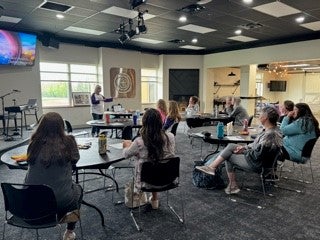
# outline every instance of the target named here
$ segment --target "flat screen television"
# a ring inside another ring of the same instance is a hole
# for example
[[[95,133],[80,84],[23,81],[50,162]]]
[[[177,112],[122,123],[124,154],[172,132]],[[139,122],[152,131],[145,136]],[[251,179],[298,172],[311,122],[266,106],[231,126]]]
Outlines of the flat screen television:
[[[287,91],[286,90],[286,83],[287,83],[286,81],[276,80],[272,80],[271,82],[270,80],[269,88],[270,86],[270,91],[281,92]]]
[[[33,66],[34,64],[36,52],[36,35],[19,32],[14,32],[0,29],[0,65],[6,65],[29,66]]]

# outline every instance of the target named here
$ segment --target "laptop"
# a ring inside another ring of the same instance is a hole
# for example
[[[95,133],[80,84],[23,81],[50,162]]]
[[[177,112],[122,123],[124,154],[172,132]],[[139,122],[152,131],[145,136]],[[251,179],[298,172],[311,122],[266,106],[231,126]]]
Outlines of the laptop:
[[[27,104],[28,108],[33,108],[37,106],[37,99],[29,99]]]

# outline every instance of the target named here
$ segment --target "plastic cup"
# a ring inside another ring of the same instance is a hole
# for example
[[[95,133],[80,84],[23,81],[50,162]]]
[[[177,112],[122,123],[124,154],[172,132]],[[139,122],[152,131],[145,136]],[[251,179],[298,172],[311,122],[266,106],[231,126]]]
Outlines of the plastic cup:
[[[105,116],[106,123],[109,124],[110,122],[110,116],[111,115],[107,114]]]

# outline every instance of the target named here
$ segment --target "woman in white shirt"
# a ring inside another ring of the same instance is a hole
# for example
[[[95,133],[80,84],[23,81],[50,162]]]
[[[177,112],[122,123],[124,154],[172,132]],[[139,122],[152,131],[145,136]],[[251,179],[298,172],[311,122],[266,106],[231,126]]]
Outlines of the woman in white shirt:
[[[94,120],[98,120],[103,118],[104,108],[104,102],[112,102],[113,100],[113,98],[105,98],[101,93],[100,95],[101,90],[101,86],[100,85],[96,85],[94,92],[91,96],[91,112],[93,119]],[[92,126],[92,136],[98,135],[99,133],[99,127],[94,126],[93,128]]]

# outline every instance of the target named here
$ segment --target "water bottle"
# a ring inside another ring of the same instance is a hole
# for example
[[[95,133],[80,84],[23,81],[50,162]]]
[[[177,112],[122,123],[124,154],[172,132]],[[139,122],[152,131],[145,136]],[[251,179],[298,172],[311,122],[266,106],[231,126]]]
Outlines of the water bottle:
[[[98,143],[98,150],[100,155],[105,155],[107,151],[107,139],[105,134],[99,134]]]
[[[217,126],[217,138],[222,139],[224,136],[224,124],[221,122],[219,122]]]
[[[219,113],[217,104],[216,106],[215,104],[214,111],[214,116],[217,117],[218,117]]]

